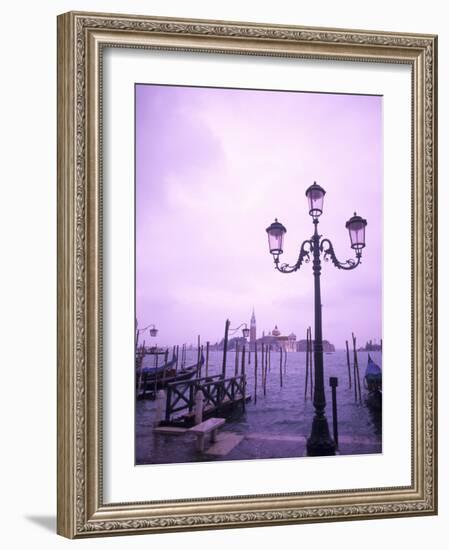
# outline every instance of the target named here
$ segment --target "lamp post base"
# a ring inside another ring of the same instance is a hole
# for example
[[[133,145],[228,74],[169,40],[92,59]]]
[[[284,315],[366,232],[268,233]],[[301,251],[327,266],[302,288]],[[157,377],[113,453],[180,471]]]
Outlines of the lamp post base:
[[[315,416],[313,420],[311,434],[307,441],[307,456],[328,456],[335,455],[336,446],[330,435],[327,420],[325,416]]]

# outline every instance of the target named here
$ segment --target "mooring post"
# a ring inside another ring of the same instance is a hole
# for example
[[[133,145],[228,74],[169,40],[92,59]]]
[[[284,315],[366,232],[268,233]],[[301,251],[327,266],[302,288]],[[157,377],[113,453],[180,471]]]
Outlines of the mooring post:
[[[280,386],[282,389],[283,385],[283,375],[282,371],[283,363],[282,358],[283,360],[283,351],[281,346],[280,351]]]
[[[157,392],[158,378],[158,374],[156,369],[155,375],[154,386],[154,396],[156,396]],[[158,357],[157,348],[156,350],[155,361],[155,366],[157,370],[158,364]]]
[[[203,393],[201,390],[197,390],[196,394],[195,395],[195,425],[201,424],[203,416],[204,398]]]
[[[348,341],[347,340],[345,341],[346,347],[346,354],[348,371],[349,383],[349,388],[350,390],[352,386],[351,373],[350,361],[349,348]]]
[[[254,404],[258,403],[257,402],[257,372],[258,366],[257,347],[257,343],[255,343],[254,354]]]
[[[235,344],[235,371],[234,375],[236,376],[238,375],[239,359],[239,347],[237,341]]]
[[[306,365],[305,384],[304,395],[304,399],[307,399],[308,379],[309,375],[309,353],[310,355],[309,348],[309,328],[308,326],[306,333]]]
[[[229,319],[227,319],[225,323],[225,327],[224,344],[223,353],[222,374],[222,378],[225,379],[226,375],[226,363],[227,355],[228,339],[228,335],[230,323]]]
[[[338,377],[329,377],[329,383],[332,389],[332,401],[333,423],[333,435],[336,448],[338,448],[338,427],[337,408],[337,404],[336,389],[338,385]]]
[[[357,401],[357,388],[358,390],[358,398],[361,404],[362,401],[361,394],[361,392],[360,380],[358,362],[356,346],[356,338],[353,332],[352,334],[353,345],[354,363],[354,386],[356,391],[355,392],[355,401]]]
[[[262,343],[262,348],[260,356],[261,369],[260,374],[262,389],[265,396],[265,363],[264,359],[265,349],[264,345]]]
[[[266,383],[267,369],[266,364],[267,360],[266,353],[266,347],[263,343],[262,346],[262,377],[263,393],[265,397],[266,395]]]
[[[162,376],[162,385],[166,384],[165,383],[166,371],[168,370],[164,367],[167,365],[168,359],[168,348],[165,352],[164,357],[164,364]]]
[[[198,335],[197,340],[197,365],[199,365],[200,359],[200,335]]]
[[[166,401],[165,412],[165,420],[167,423],[170,419],[170,412],[171,396],[172,392],[170,384],[168,384],[167,389]]]
[[[198,364],[199,365],[198,372],[198,378],[201,378],[202,370],[202,365],[201,361],[203,356],[203,345],[201,345],[200,352],[200,358]]]
[[[312,334],[311,327],[309,327],[310,352],[310,398],[313,399],[314,377],[314,343],[312,340]]]
[[[243,393],[243,411],[245,411],[246,407],[246,380],[245,359],[245,353],[246,349],[244,344],[243,347],[242,352],[241,373],[242,377]]]
[[[164,417],[165,409],[166,411],[166,406],[167,396],[165,391],[162,389],[157,392],[156,399],[155,407],[154,426],[155,428],[159,426]]]
[[[208,340],[206,343],[206,359],[205,374],[206,378],[208,377],[209,359],[209,350],[210,344]]]

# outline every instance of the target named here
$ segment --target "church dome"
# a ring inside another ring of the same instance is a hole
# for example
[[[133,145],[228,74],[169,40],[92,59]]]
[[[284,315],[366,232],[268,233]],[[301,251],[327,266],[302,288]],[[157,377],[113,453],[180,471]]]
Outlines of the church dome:
[[[279,336],[281,334],[279,330],[278,329],[277,325],[275,325],[275,327],[272,332],[272,335],[275,336]]]

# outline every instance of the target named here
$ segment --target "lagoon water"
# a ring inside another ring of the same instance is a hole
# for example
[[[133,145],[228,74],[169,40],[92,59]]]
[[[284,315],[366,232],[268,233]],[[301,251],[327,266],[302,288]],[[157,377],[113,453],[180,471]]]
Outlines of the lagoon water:
[[[153,425],[155,402],[151,400],[139,400],[136,404],[136,464],[173,463],[212,460],[244,460],[254,458],[275,458],[304,456],[306,440],[310,433],[314,410],[310,394],[310,376],[308,391],[305,398],[306,352],[292,352],[287,354],[286,372],[283,368],[283,388],[280,387],[280,353],[271,351],[271,368],[267,375],[266,396],[264,396],[261,381],[261,362],[259,353],[258,372],[257,404],[254,398],[254,353],[251,353],[251,361],[248,365],[248,353],[246,357],[247,393],[251,395],[251,401],[247,403],[245,412],[241,412],[228,419],[221,432],[231,432],[243,436],[241,442],[225,456],[213,457],[195,452],[194,438],[190,433],[180,436],[153,434]],[[355,401],[353,371],[351,367],[352,388],[350,389],[345,349],[330,354],[324,353],[324,375],[327,406],[326,411],[330,431],[332,435],[332,407],[329,377],[338,377],[337,397],[339,444],[339,454],[362,454],[382,452],[382,420],[380,412],[373,412],[365,403],[366,392],[363,381],[368,356],[368,352],[358,352],[362,398],[362,403]],[[222,352],[212,350],[209,361],[209,375],[220,374],[222,367]],[[235,354],[232,350],[227,357],[227,376],[233,376],[235,367]],[[187,365],[196,363],[197,351],[187,351]],[[381,352],[370,352],[372,359],[382,366]]]

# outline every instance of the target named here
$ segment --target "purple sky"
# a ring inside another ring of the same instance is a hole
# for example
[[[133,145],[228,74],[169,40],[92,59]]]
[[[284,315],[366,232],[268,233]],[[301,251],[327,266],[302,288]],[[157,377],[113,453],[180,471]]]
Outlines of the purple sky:
[[[313,324],[313,278],[310,264],[304,264],[300,271],[286,276],[276,271],[268,250],[266,228],[276,217],[287,227],[282,260],[291,264],[296,261],[301,242],[312,235],[313,228],[304,191],[315,179],[326,191],[323,214],[320,219],[320,234],[330,238],[340,261],[353,257],[345,224],[354,211],[368,219],[367,236],[362,265],[350,272],[338,270],[329,262],[323,265],[321,283],[323,311],[323,337],[341,348],[354,330],[360,343],[381,337],[382,297],[382,97],[289,92],[136,85],[136,313],[140,328],[154,322],[160,330],[156,343],[166,344],[195,342],[198,334],[212,342],[222,339],[226,317],[234,326],[249,321],[253,305],[256,313],[258,336],[277,325],[283,334],[294,332],[299,339],[305,337],[306,327]]]

